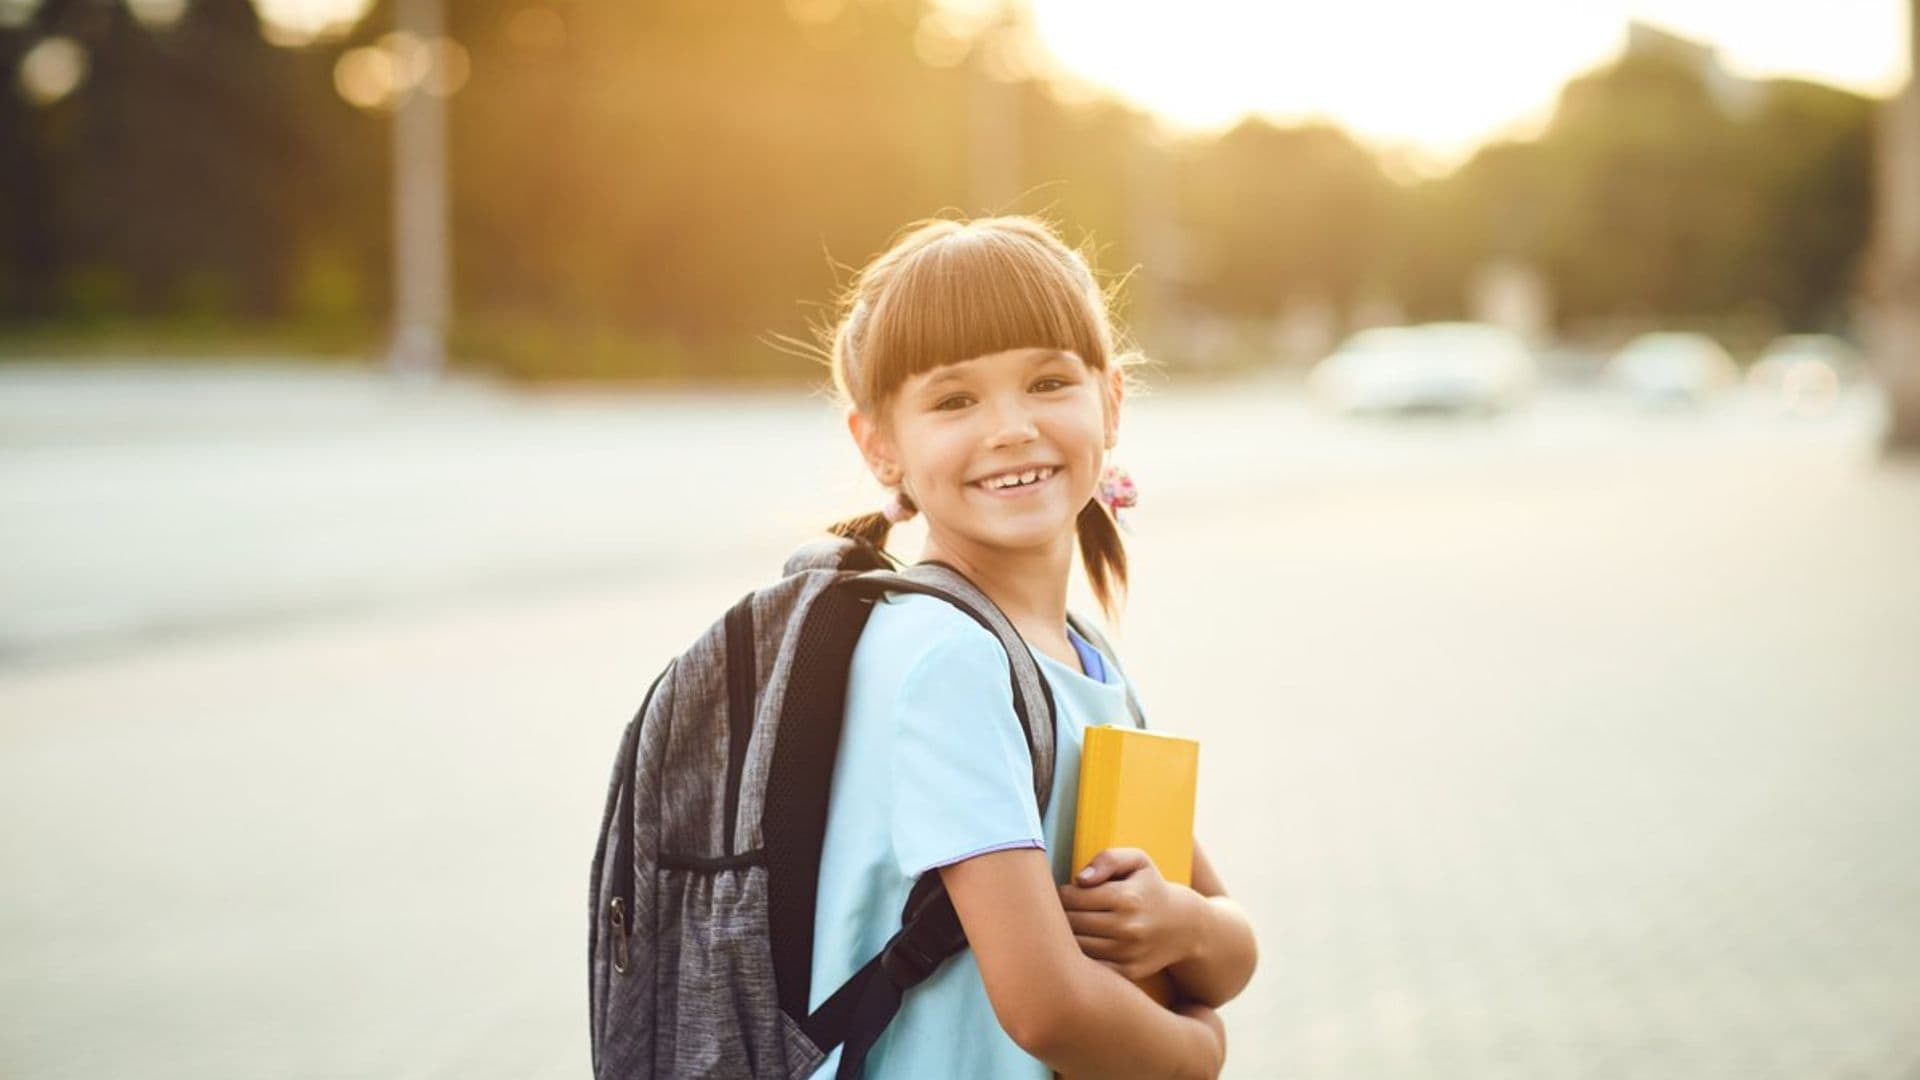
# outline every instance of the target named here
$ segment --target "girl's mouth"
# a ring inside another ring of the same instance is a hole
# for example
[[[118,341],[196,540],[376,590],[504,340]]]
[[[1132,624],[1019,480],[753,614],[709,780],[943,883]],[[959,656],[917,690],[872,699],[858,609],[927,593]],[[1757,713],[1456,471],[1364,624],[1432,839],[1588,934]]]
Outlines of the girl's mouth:
[[[1034,481],[1023,484],[1016,484],[1000,487],[991,486],[986,482],[979,482],[971,485],[991,496],[1002,498],[1017,498],[1031,494],[1044,487],[1057,476],[1058,468],[1042,469]]]

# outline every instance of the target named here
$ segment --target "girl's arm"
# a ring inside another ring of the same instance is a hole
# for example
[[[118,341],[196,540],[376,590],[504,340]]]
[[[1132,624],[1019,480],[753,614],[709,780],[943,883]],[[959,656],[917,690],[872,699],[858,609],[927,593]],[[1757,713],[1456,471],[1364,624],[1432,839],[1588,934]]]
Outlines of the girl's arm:
[[[1231,899],[1196,839],[1193,857],[1192,890],[1204,900],[1191,954],[1167,969],[1183,995],[1216,1007],[1237,996],[1250,980],[1257,963],[1257,947],[1250,920],[1239,904]]]
[[[1224,1028],[1210,1007],[1195,1003],[1171,1011],[1161,1008],[1117,972],[1082,954],[1059,902],[1046,853],[1030,848],[989,853],[941,868],[942,877],[977,960],[987,994],[1001,1026],[1018,1045],[1059,1073],[1111,1077],[1216,1077],[1225,1060]]]
[[[1085,953],[1133,980],[1144,979],[1164,969],[1184,997],[1216,1008],[1238,994],[1250,980],[1258,957],[1250,919],[1228,895],[1196,840],[1191,888],[1166,881],[1144,852],[1131,848],[1112,848],[1098,853],[1077,881],[1057,890],[1078,944]]]

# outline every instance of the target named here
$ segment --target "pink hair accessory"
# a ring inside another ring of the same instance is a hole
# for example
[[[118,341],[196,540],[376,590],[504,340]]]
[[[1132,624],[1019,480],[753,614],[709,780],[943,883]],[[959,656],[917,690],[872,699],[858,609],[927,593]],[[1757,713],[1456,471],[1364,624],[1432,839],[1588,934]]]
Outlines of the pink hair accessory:
[[[917,510],[904,502],[902,491],[894,490],[882,509],[882,513],[891,524],[898,524],[916,516]]]
[[[1107,506],[1117,525],[1127,532],[1131,531],[1120,511],[1135,506],[1138,500],[1137,488],[1129,473],[1122,467],[1109,463],[1103,470],[1095,495],[1096,499]]]

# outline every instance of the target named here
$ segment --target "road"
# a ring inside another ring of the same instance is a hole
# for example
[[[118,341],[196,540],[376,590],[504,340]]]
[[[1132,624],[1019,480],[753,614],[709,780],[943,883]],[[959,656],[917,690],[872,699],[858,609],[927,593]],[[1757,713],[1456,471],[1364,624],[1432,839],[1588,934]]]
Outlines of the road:
[[[1257,924],[1264,959],[1253,986],[1228,1009],[1233,1077],[1920,1078],[1920,784],[1920,468],[1877,461],[1871,395],[1819,420],[1779,420],[1735,402],[1700,414],[1643,414],[1592,394],[1565,394],[1493,423],[1349,424],[1312,414],[1278,381],[1160,389],[1131,403],[1118,451],[1143,493],[1129,544],[1136,586],[1117,643],[1157,725],[1202,739],[1201,839]],[[567,1078],[585,1072],[585,870],[614,739],[654,672],[811,529],[877,498],[828,405],[793,393],[520,397],[473,383],[410,395],[349,372],[0,368],[0,912],[0,1076]]]

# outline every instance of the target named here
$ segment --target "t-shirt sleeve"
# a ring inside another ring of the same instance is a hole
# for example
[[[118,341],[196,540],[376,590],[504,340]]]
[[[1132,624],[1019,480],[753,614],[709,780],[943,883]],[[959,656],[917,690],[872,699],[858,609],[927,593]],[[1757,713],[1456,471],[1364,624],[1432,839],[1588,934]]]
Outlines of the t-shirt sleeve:
[[[923,654],[904,677],[893,713],[892,840],[901,873],[910,877],[981,854],[1013,848],[1044,848],[1043,831],[1034,793],[1031,753],[1015,709],[1006,652],[988,633],[947,634]]]

